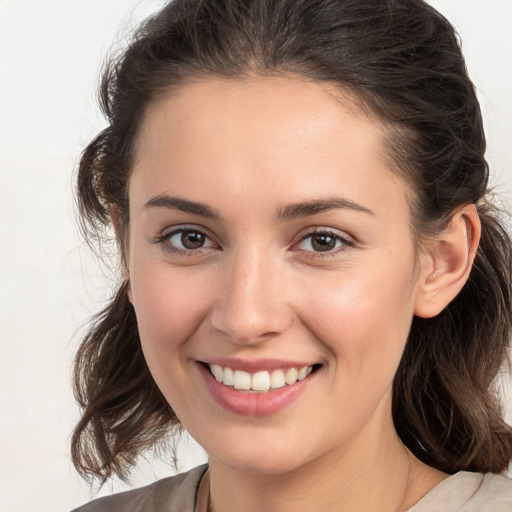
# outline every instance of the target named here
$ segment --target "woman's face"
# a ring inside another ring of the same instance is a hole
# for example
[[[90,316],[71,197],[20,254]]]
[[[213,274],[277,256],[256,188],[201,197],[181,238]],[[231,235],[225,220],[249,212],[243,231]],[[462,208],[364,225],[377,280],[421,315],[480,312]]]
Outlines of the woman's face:
[[[210,80],[189,84],[149,108],[137,143],[136,160],[129,191],[130,211],[128,270],[143,350],[154,379],[187,430],[203,446],[213,460],[239,470],[277,473],[297,468],[322,457],[358,450],[391,429],[391,386],[406,340],[414,312],[421,270],[413,245],[405,186],[386,166],[383,129],[379,122],[360,113],[350,98],[336,97],[330,87],[296,78],[275,77],[237,81]]]

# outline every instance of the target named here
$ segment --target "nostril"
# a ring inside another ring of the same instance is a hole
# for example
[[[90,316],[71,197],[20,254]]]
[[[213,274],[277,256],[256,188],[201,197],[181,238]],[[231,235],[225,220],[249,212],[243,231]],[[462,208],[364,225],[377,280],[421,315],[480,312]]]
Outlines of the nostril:
[[[293,321],[293,310],[284,299],[282,293],[277,293],[274,289],[274,285],[268,283],[268,275],[264,275],[260,272],[255,273],[251,268],[244,268],[243,275],[240,270],[230,276],[229,282],[224,283],[215,302],[211,308],[209,318],[213,329],[217,332],[226,335],[233,341],[245,344],[256,344],[274,338],[287,330]]]

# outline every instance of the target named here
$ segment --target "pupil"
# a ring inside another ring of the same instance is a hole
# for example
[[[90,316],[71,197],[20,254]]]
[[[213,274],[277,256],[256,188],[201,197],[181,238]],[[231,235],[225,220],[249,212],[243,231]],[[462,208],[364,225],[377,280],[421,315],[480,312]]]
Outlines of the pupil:
[[[205,241],[205,236],[200,233],[192,231],[184,231],[181,236],[181,242],[185,248],[190,249],[197,249],[203,246]]]
[[[315,235],[312,240],[312,244],[313,248],[317,251],[328,251],[334,248],[336,243],[336,239],[330,235],[327,234]]]

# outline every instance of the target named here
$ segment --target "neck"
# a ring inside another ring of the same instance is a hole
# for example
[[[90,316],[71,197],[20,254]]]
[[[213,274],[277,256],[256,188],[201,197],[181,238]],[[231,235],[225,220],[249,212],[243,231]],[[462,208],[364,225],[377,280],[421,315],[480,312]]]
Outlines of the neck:
[[[373,511],[392,512],[406,510],[443,479],[444,475],[424,465],[412,456],[399,439],[390,418],[388,424],[362,431],[354,439],[299,467],[280,474],[266,474],[237,471],[214,459],[210,459],[211,512],[234,512],[242,509],[246,512],[290,512],[298,510],[307,510],[311,512],[330,510],[339,510],[359,512]]]

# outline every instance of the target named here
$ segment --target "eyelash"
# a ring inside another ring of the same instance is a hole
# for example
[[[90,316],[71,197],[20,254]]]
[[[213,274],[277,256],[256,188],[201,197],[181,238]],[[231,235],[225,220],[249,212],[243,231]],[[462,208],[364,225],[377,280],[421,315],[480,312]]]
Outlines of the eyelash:
[[[182,226],[155,238],[152,242],[156,244],[161,244],[166,251],[179,256],[195,256],[200,255],[203,251],[203,249],[208,249],[208,247],[201,247],[197,249],[181,249],[171,244],[170,240],[175,236],[186,232],[198,234],[211,242],[211,238],[202,230],[192,226]]]
[[[180,249],[170,243],[170,241],[174,236],[188,232],[194,234],[198,234],[204,237],[214,245],[210,237],[202,230],[192,226],[182,226],[155,238],[151,243],[161,244],[166,251],[179,256],[197,256],[202,254],[204,249],[208,250],[211,247],[201,247],[197,249]],[[302,236],[298,243],[293,246],[299,245],[308,239],[312,239],[314,235],[322,235],[330,237],[334,239],[336,244],[341,243],[340,247],[324,251],[316,251],[312,250],[303,252],[314,254],[315,258],[331,257],[336,255],[340,252],[344,252],[355,245],[353,241],[331,230],[315,228],[315,229]]]
[[[302,237],[297,245],[298,245],[310,238],[310,245],[314,236],[322,235],[330,237],[334,240],[336,244],[341,243],[339,247],[322,252],[323,251],[304,251],[306,252],[313,253],[315,258],[330,257],[337,256],[340,252],[344,252],[353,247],[354,247],[354,242],[348,238],[341,235],[331,230],[315,228],[306,234]]]

